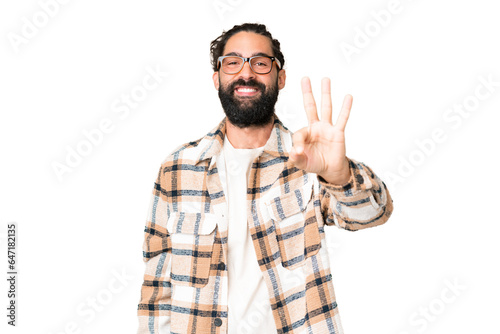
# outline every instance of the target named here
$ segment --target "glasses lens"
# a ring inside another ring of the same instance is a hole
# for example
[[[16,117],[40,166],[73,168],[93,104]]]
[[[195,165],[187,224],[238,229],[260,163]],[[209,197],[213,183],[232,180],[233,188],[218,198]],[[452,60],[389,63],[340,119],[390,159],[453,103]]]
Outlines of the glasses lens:
[[[256,57],[251,60],[251,66],[253,70],[254,71],[259,74],[266,74],[270,72],[272,68],[272,61],[270,58],[264,57]]]
[[[241,68],[243,61],[241,58],[237,57],[227,57],[222,60],[222,69],[225,73],[229,74],[233,74],[239,72]]]

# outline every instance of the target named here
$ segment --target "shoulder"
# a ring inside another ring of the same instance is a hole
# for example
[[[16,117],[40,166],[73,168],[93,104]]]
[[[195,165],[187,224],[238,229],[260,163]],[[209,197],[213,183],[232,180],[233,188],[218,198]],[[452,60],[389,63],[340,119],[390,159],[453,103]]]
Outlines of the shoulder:
[[[188,163],[191,161],[192,164],[196,160],[199,155],[199,152],[201,148],[200,145],[204,137],[199,138],[199,139],[181,144],[179,145],[173,150],[163,159],[162,163],[162,167],[170,166],[179,162]]]

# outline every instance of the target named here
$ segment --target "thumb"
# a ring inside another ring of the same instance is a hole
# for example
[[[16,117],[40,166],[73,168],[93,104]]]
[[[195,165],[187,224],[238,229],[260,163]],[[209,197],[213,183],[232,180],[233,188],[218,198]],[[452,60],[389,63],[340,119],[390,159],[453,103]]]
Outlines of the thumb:
[[[292,149],[296,148],[295,149],[296,154],[303,154],[304,150],[304,146],[305,144],[308,140],[310,135],[309,131],[309,127],[304,127],[293,134],[292,139]]]
[[[293,134],[292,139],[292,148],[290,151],[289,156],[291,161],[297,168],[301,169],[305,169],[307,162],[307,157],[304,152],[305,150],[304,146],[309,135],[309,127],[304,127]]]
[[[289,153],[289,158],[293,165],[294,164],[297,168],[301,169],[304,169],[307,164],[307,157],[304,153],[304,149],[303,146],[293,146]]]

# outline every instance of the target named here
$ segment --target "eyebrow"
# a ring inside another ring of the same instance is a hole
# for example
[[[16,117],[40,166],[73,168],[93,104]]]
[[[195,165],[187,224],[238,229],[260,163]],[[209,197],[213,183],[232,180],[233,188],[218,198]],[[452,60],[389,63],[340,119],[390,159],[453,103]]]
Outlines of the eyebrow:
[[[258,53],[253,53],[251,57],[256,56],[263,56],[272,57],[267,54],[262,52],[256,52]],[[243,57],[240,53],[236,52],[231,52],[225,55],[226,56],[238,56]]]

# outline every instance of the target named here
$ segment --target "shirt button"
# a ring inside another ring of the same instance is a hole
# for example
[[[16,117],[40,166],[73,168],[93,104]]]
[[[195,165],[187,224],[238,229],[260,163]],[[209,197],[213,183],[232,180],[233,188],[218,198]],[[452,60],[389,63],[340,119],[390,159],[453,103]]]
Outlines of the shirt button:
[[[224,272],[225,268],[225,264],[222,262],[219,264],[220,270],[223,270]]]
[[[220,327],[222,324],[222,320],[220,318],[216,318],[214,321],[214,325],[218,327]]]

